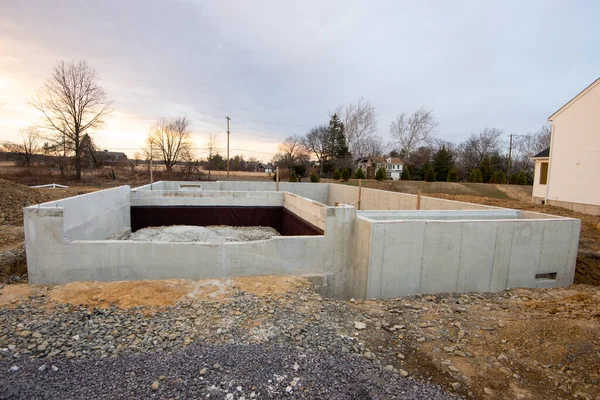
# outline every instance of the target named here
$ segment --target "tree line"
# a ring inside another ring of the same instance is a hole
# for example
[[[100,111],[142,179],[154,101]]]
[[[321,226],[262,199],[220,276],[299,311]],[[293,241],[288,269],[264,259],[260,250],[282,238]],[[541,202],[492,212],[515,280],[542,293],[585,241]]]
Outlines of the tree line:
[[[485,128],[458,144],[446,141],[437,136],[439,125],[433,111],[422,108],[410,113],[402,112],[389,124],[390,143],[385,143],[379,129],[375,107],[368,101],[362,98],[330,113],[328,123],[313,127],[305,135],[291,135],[280,144],[272,162],[301,176],[312,168],[321,176],[332,176],[334,172],[346,169],[356,174],[355,166],[358,159],[374,156],[398,156],[404,161],[402,179],[437,181],[452,181],[530,183],[533,179],[533,164],[529,158],[550,145],[550,129],[545,125],[539,131],[515,136],[512,158],[508,159],[506,139],[508,135],[498,128]],[[68,62],[58,62],[49,77],[30,103],[42,116],[42,126],[21,129],[22,140],[18,142],[3,142],[1,148],[20,157],[26,165],[31,165],[34,155],[42,153],[56,159],[62,172],[67,165],[74,165],[75,179],[80,180],[82,168],[98,164],[96,158],[97,150],[90,132],[103,126],[112,109],[112,103],[101,86],[96,71],[84,61]],[[217,151],[216,136],[210,136],[206,144],[209,153],[206,161],[202,162],[195,157],[192,146],[190,121],[185,116],[169,120],[161,118],[151,127],[141,153],[136,154],[136,159],[155,160],[163,162],[168,172],[176,165],[183,164],[191,171],[202,163],[210,169],[225,169],[227,162]],[[231,170],[243,170],[256,159],[245,161],[241,155],[229,159]]]
[[[294,135],[287,138],[278,146],[278,152],[273,159],[274,164],[297,173],[311,167],[321,176],[333,177],[335,171],[350,170],[356,178],[364,176],[365,171],[356,169],[357,160],[367,157],[399,157],[404,163],[401,180],[447,181],[454,182],[460,181],[494,183],[529,184],[533,182],[534,165],[530,157],[550,146],[550,128],[544,125],[536,132],[514,136],[510,157],[505,131],[495,128],[485,128],[458,144],[444,140],[437,135],[439,124],[432,110],[421,108],[410,113],[401,112],[389,125],[390,140],[386,145],[379,131],[375,109],[367,100],[361,99],[357,102],[330,114],[329,123],[313,127],[304,135]],[[387,179],[385,170],[376,174],[376,178]]]

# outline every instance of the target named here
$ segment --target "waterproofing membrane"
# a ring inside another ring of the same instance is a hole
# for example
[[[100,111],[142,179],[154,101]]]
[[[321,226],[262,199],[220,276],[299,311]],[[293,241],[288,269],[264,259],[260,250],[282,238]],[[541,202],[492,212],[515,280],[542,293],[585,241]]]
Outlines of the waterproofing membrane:
[[[274,228],[283,236],[314,235],[324,235],[323,230],[315,226],[283,207],[205,206],[131,206],[131,228],[132,232],[148,227],[176,225],[211,226],[217,225],[236,226],[266,226]]]

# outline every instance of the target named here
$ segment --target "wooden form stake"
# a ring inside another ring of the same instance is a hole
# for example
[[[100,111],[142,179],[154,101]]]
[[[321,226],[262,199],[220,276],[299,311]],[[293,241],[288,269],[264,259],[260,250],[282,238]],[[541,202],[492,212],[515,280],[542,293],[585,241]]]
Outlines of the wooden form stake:
[[[361,210],[361,195],[362,191],[361,180],[359,177],[358,188],[358,195],[357,210]]]
[[[421,200],[421,190],[418,190],[417,195],[417,201],[416,210],[420,210]]]
[[[280,179],[279,171],[279,167],[276,167],[276,191],[279,191],[279,177]]]

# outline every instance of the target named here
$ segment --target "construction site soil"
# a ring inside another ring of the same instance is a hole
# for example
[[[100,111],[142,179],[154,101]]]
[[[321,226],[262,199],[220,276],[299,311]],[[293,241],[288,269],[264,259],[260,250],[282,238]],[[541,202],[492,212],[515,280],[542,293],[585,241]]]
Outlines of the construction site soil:
[[[582,219],[582,226],[576,278],[576,285],[558,289],[517,289],[496,293],[449,294],[417,296],[387,300],[339,301],[321,298],[304,279],[289,277],[264,277],[193,281],[82,282],[59,286],[7,284],[0,288],[0,367],[28,369],[27,360],[36,359],[48,366],[83,359],[101,359],[127,353],[176,352],[193,344],[227,345],[276,344],[343,357],[359,357],[388,372],[419,382],[436,383],[451,393],[469,398],[497,399],[600,399],[600,290],[596,285],[600,284],[600,218],[550,206],[533,205],[517,194],[500,198],[438,192],[428,196],[562,215]],[[0,265],[5,282],[26,282],[20,207],[24,204],[70,196],[90,189],[36,190],[4,181],[0,195],[0,212],[6,216],[0,227],[0,262],[7,262],[1,256],[10,252],[19,253],[22,261],[18,268]],[[147,382],[148,397],[160,397],[161,389],[176,381],[177,377],[162,380],[157,376],[160,388],[152,390],[153,381]],[[12,193],[12,200],[5,199],[7,193]]]

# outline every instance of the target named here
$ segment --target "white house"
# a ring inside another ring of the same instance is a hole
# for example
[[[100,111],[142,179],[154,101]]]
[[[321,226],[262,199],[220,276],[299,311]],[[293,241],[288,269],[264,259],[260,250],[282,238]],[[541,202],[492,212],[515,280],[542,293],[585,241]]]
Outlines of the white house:
[[[375,157],[371,157],[359,159],[356,166],[358,168],[362,168],[367,178],[374,178],[375,175],[378,169],[382,167],[386,169],[388,179],[396,180],[400,179],[404,163],[399,157],[385,157],[377,156]]]
[[[551,147],[534,156],[535,166],[533,193],[532,199],[534,203],[540,203],[554,205],[590,214],[600,215],[600,147],[600,77],[548,118],[552,125],[551,132]]]

